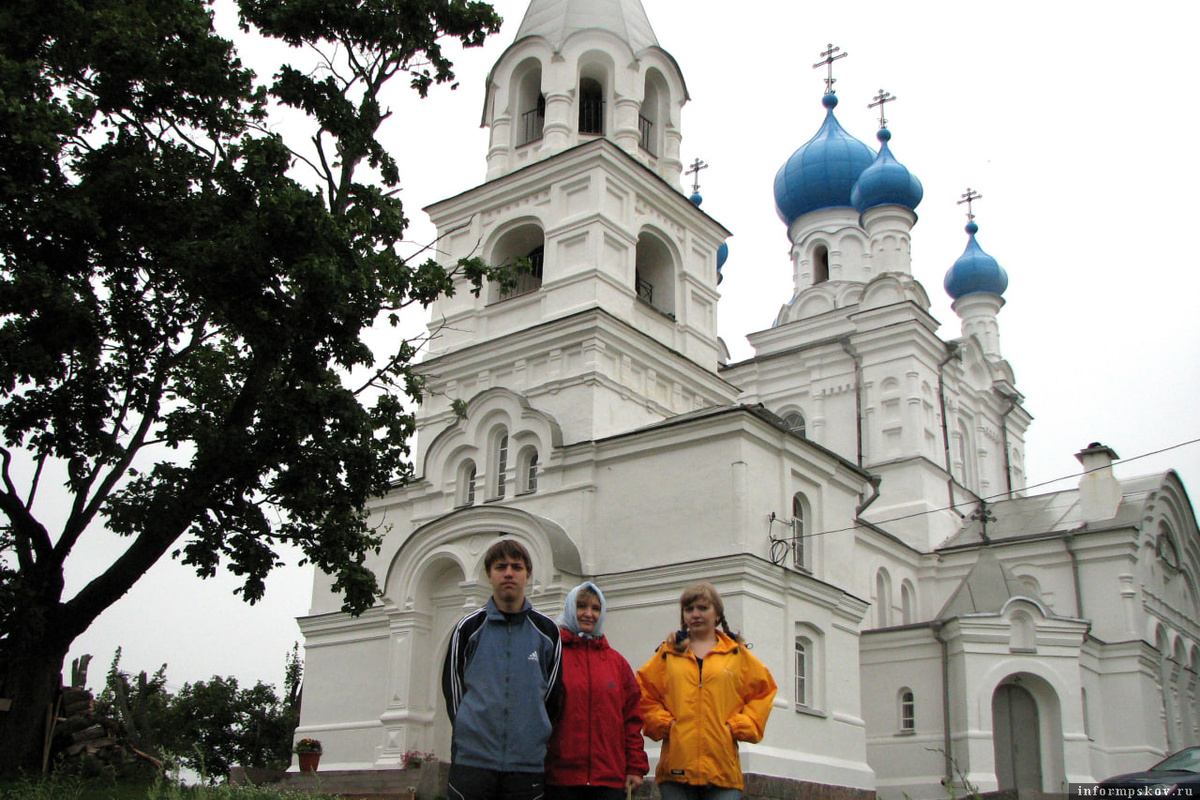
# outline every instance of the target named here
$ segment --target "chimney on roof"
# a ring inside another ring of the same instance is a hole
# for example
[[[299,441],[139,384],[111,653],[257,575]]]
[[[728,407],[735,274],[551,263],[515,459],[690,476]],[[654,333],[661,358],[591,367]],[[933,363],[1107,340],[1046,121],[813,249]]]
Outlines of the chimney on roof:
[[[1112,470],[1112,462],[1120,458],[1114,450],[1095,441],[1076,455],[1084,469],[1079,485],[1082,521],[1087,524],[1109,520],[1115,516],[1122,497],[1121,487]]]

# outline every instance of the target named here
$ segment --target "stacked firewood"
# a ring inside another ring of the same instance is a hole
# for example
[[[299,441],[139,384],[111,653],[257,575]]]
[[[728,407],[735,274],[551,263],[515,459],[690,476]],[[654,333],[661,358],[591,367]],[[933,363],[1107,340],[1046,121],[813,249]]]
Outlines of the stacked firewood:
[[[119,728],[118,722],[94,715],[94,698],[91,692],[82,687],[63,688],[60,704],[61,712],[55,728],[55,739],[60,753],[66,758],[74,758],[84,754],[97,757],[106,762],[105,751],[118,747],[117,735]]]
[[[87,666],[91,656],[85,656],[73,663],[71,686],[62,688],[54,728],[52,757],[56,767],[78,765],[84,773],[108,768],[122,774],[132,765],[142,761],[142,766],[161,766],[157,761],[123,744],[120,737],[121,725],[117,720],[96,714],[93,694],[85,688]]]

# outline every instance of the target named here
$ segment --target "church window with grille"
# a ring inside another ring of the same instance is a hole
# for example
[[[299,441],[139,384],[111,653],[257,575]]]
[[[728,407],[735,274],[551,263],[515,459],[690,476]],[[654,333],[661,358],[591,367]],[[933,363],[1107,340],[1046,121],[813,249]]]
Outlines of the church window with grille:
[[[471,506],[475,503],[477,469],[474,461],[468,459],[460,466],[456,506]]]
[[[908,688],[903,688],[899,695],[899,711],[900,731],[908,733],[915,731],[915,696],[913,691]]]
[[[496,497],[504,497],[506,490],[506,480],[508,453],[508,437],[506,433],[502,433],[499,438],[498,442],[496,463],[497,471]]]
[[[795,703],[797,708],[809,708],[812,704],[810,679],[811,669],[812,641],[808,638],[803,636],[796,636],[794,644],[795,694]]]
[[[538,478],[539,456],[536,448],[532,446],[525,446],[521,451],[518,460],[519,492],[523,494],[536,492],[538,487]]]
[[[808,516],[806,507],[807,501],[803,493],[796,493],[793,498],[792,505],[792,556],[793,566],[798,569],[805,570],[809,566],[806,556],[806,523]]]

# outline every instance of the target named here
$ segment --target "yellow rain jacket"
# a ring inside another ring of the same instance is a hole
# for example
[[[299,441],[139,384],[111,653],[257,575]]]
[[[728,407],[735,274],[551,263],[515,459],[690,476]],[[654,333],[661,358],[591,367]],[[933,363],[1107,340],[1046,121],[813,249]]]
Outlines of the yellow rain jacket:
[[[777,687],[767,668],[744,646],[719,631],[717,643],[701,664],[688,647],[681,652],[675,649],[676,634],[669,637],[638,672],[645,734],[653,740],[663,742],[656,773],[656,782],[670,781],[702,786],[711,785],[742,790],[743,784],[737,741],[755,743],[761,741]]]

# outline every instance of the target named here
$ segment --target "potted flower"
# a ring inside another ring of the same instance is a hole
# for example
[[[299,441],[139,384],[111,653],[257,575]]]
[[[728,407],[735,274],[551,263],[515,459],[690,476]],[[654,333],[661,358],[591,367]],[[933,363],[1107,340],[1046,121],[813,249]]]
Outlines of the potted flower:
[[[298,756],[300,772],[316,772],[323,750],[321,742],[315,739],[307,738],[302,738],[295,744],[294,751]]]
[[[417,769],[424,763],[435,763],[439,760],[433,752],[423,752],[413,749],[405,752],[402,756],[402,768],[406,770]]]

